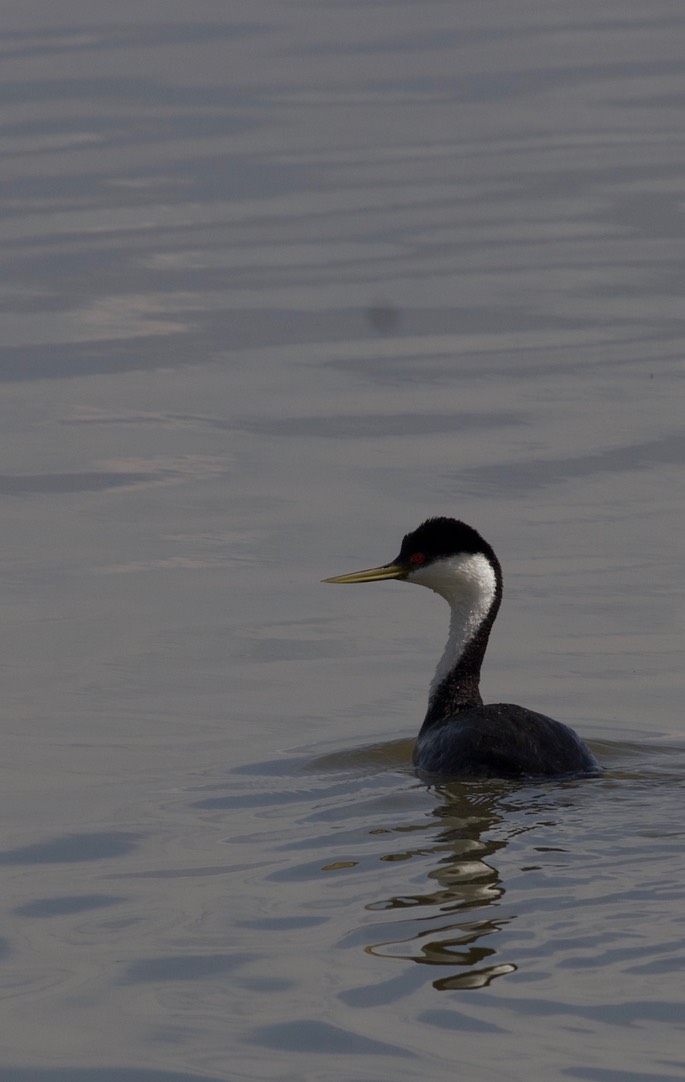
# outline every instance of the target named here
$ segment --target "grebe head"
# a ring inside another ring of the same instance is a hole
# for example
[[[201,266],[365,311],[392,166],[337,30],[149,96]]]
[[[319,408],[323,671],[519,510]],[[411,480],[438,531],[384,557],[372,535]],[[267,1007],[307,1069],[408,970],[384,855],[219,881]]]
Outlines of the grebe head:
[[[399,555],[390,563],[366,570],[328,578],[323,581],[334,583],[356,583],[392,579],[398,579],[425,586],[440,594],[451,604],[465,593],[482,598],[483,606],[488,610],[501,591],[501,572],[499,563],[491,547],[476,530],[461,521],[446,517],[430,518],[404,537]]]

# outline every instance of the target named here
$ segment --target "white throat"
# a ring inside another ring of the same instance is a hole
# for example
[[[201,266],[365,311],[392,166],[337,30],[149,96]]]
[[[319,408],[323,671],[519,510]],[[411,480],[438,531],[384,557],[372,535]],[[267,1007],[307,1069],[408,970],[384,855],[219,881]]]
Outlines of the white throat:
[[[424,568],[420,567],[410,572],[406,580],[429,588],[444,597],[451,609],[449,636],[444,652],[438,664],[430,689],[431,697],[447,674],[454,668],[469,642],[474,636],[488,615],[496,597],[497,585],[495,570],[485,555],[478,553],[451,556],[436,561]]]

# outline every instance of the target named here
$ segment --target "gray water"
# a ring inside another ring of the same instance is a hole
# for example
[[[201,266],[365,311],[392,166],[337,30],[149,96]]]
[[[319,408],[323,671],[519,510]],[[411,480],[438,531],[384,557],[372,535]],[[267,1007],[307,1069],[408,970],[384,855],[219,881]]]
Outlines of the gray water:
[[[685,1076],[685,933],[683,645],[683,285],[685,266],[685,11],[680,0],[527,3],[271,2],[108,4],[6,4],[2,19],[0,407],[2,762],[0,1077],[3,1082],[177,1082],[229,1080],[676,1080]],[[347,588],[320,585],[320,578],[392,559],[404,534],[431,513],[461,516],[486,534],[505,566],[505,599],[485,663],[485,698],[521,702],[576,726],[608,768],[601,779],[526,785],[491,781],[426,788],[410,771],[411,748],[448,620],[439,598],[394,582]]]

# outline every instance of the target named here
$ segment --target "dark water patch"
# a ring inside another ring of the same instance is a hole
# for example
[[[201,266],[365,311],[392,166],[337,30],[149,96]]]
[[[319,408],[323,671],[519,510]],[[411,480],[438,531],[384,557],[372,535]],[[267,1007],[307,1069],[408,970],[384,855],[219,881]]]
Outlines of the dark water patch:
[[[81,376],[100,375],[185,367],[201,354],[196,341],[194,349],[184,350],[179,344],[171,351],[168,344],[169,335],[161,335],[153,341],[146,341],[145,349],[136,348],[129,342],[123,344],[119,341],[99,341],[58,343],[44,346],[4,347],[0,359],[0,381],[19,382],[48,379],[63,379]],[[173,335],[176,341],[185,332],[175,329]]]
[[[403,972],[385,980],[381,980],[376,983],[363,986],[356,986],[339,991],[338,996],[340,1001],[354,1007],[369,1008],[399,1001],[416,992],[424,985],[425,979],[422,973],[416,968],[407,968]]]
[[[300,1021],[268,1025],[256,1028],[252,1033],[252,1038],[257,1044],[292,1053],[318,1053],[356,1055],[381,1055],[402,1056],[413,1055],[404,1048],[400,1049],[380,1041],[376,1041],[346,1029],[312,1019],[304,1019]]]
[[[670,1071],[665,1072],[655,1059],[654,1067],[648,1073],[631,1071],[621,1067],[619,1072],[612,1069],[596,1068],[570,1067],[562,1069],[561,1073],[566,1077],[584,1080],[588,1082],[682,1082],[684,1075],[682,1069],[676,1074]],[[685,1071],[685,1059],[683,1059],[683,1068]]]
[[[505,463],[460,469],[458,476],[459,486],[482,493],[483,489],[504,491],[509,495],[522,496],[551,485],[608,474],[627,473],[652,469],[658,466],[681,465],[685,459],[685,433],[672,433],[660,438],[574,457],[553,458],[515,463]]]
[[[189,954],[156,958],[140,959],[128,966],[120,979],[120,983],[129,984],[168,982],[201,981],[223,976],[236,970],[253,959],[252,955],[234,954],[193,955]]]
[[[411,760],[415,739],[402,738],[395,740],[381,742],[354,748],[343,749],[319,755],[306,762],[303,768],[308,771],[328,773],[356,771],[361,775],[400,768],[404,772],[413,772]]]
[[[628,1027],[648,1022],[660,1022],[666,1024],[680,1024],[682,1017],[678,1008],[671,1001],[652,999],[629,999],[623,1002],[599,1002],[584,1005],[574,1004],[572,1009],[574,1014],[591,1022],[600,1020],[613,1026]],[[561,1000],[516,997],[515,1006],[520,1013],[542,1018],[547,1018],[569,1014],[569,1004]],[[617,994],[617,1001],[620,996],[620,990]]]
[[[506,1029],[494,1022],[479,1019],[456,1009],[452,1010],[435,1009],[423,1012],[419,1017],[426,1024],[449,1031],[462,1030],[484,1033],[507,1033]]]
[[[272,777],[293,775],[297,771],[298,765],[305,761],[300,757],[292,759],[284,757],[242,764],[231,769],[231,775],[246,776],[263,776]]]
[[[109,859],[130,855],[138,846],[144,835],[136,833],[112,831],[114,832],[71,834],[41,842],[0,852],[0,865],[20,865],[66,863],[76,863]]]
[[[28,1067],[0,1067],[2,1082],[225,1082],[225,1075],[221,1076],[182,1072],[131,1067],[116,1067],[112,1068],[90,1067],[84,1068],[69,1066],[54,1068]]]
[[[232,769],[224,781],[200,787],[200,791],[208,794],[192,801],[191,806],[203,810],[266,809],[283,807],[300,803],[307,807],[320,807],[321,802],[342,798],[350,791],[350,772],[362,777],[366,771],[353,761],[342,760],[339,764],[331,769],[342,775],[333,783],[329,777],[321,777],[318,781],[312,776],[320,772],[314,763],[300,755],[240,765]]]
[[[43,918],[79,914],[119,904],[127,900],[123,896],[97,894],[85,895],[79,895],[47,898],[41,899],[18,906],[13,911],[16,915],[28,917]]]
[[[13,475],[0,475],[0,495],[9,496],[54,495],[105,491],[109,489],[140,485],[160,480],[160,474],[137,472],[79,471],[81,472]]]

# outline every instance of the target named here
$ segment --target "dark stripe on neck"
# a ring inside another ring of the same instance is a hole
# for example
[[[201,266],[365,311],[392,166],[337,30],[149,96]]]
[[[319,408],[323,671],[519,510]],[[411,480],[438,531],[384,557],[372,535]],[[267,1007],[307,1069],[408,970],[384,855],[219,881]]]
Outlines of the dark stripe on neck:
[[[487,615],[476,633],[465,647],[453,668],[443,679],[430,697],[427,712],[419,736],[445,719],[461,712],[484,704],[480,692],[480,671],[488,643],[491,629],[500,606],[502,594],[501,571],[496,563],[496,587],[495,598]]]

